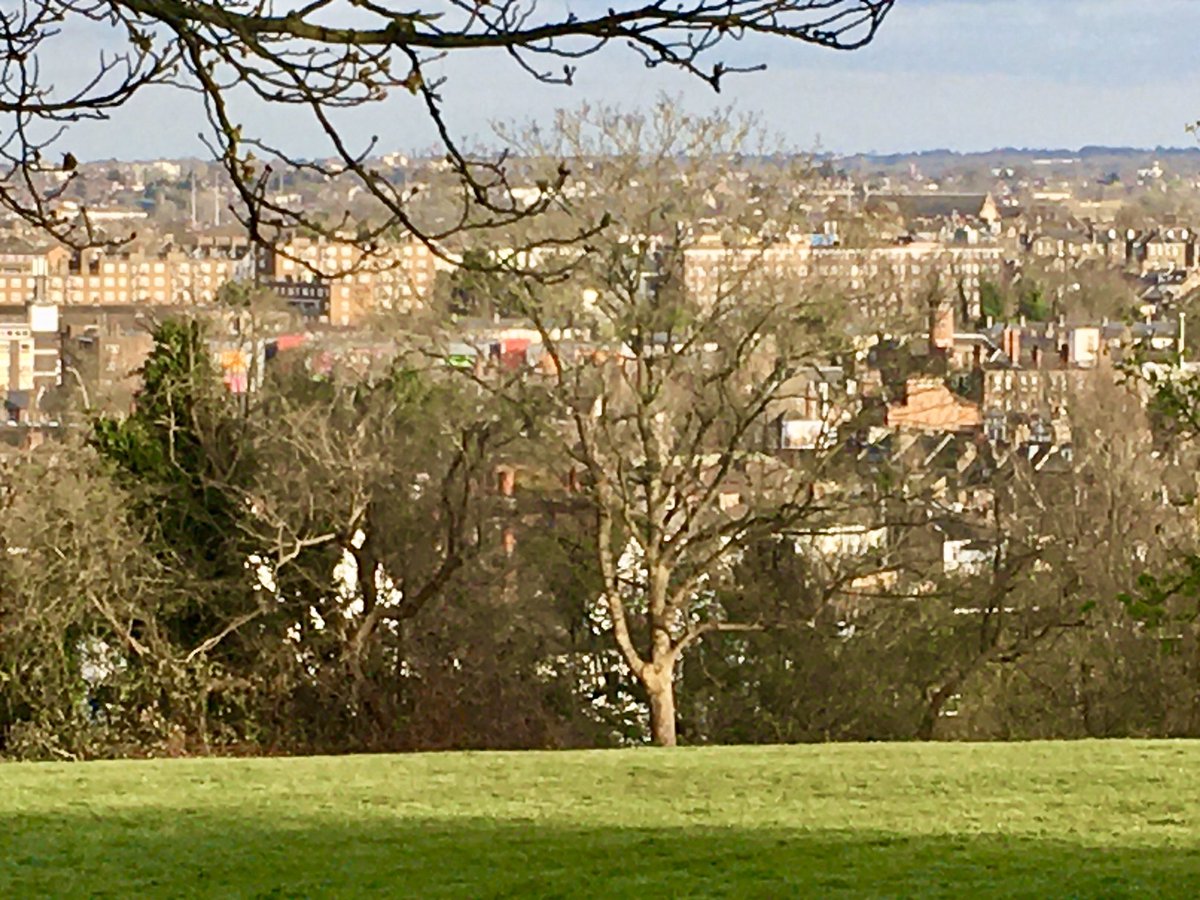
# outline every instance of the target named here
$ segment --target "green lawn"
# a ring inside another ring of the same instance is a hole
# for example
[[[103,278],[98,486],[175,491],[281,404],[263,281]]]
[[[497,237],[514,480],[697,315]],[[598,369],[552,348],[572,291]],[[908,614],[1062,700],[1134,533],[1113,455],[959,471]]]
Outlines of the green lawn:
[[[1200,744],[1180,742],[1085,742],[999,745],[879,745],[563,753],[466,754],[257,760],[196,760],[82,764],[0,765],[0,896],[416,896],[766,897],[885,896],[1200,896]]]

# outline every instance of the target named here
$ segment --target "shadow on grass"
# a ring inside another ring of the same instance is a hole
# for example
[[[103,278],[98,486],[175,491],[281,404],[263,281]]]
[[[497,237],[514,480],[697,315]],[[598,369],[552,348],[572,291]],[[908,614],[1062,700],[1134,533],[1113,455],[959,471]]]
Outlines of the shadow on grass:
[[[917,837],[874,833],[732,828],[574,828],[539,822],[497,822],[469,819],[370,819],[353,823],[344,817],[293,822],[242,821],[183,811],[109,817],[69,814],[59,817],[16,817],[0,822],[0,896],[159,896],[284,897],[378,895],[423,897],[706,896],[748,897],[905,896],[1018,896],[1041,897],[1195,896],[1200,882],[1200,847],[1124,848],[1081,847],[1060,841],[990,835]]]

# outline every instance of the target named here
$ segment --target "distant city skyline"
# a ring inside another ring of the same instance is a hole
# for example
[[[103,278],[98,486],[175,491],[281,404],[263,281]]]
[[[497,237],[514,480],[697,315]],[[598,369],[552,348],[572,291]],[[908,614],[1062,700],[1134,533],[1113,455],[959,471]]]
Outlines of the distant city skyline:
[[[490,121],[548,120],[555,110],[588,101],[637,106],[665,93],[697,112],[728,105],[761,115],[766,125],[798,150],[824,149],[843,154],[909,152],[943,148],[967,153],[1003,147],[1072,148],[1093,145],[1147,148],[1196,146],[1184,127],[1200,117],[1200,63],[1190,44],[1200,29],[1200,4],[1192,0],[1056,0],[900,0],[873,44],[857,52],[838,53],[782,41],[760,40],[726,44],[720,59],[767,62],[768,71],[729,77],[720,96],[679,72],[645,69],[637,55],[615,45],[582,62],[574,88],[539,85],[500,54],[467,54],[446,61],[444,94],[449,123],[464,139],[491,142]],[[195,98],[167,89],[155,89],[115,115],[113,123],[81,123],[63,145],[83,159],[207,156],[196,134],[203,125]],[[433,143],[433,131],[411,98],[397,98],[384,106],[347,113],[340,124],[360,146],[377,134],[379,151],[417,152]],[[330,152],[303,120],[284,110],[255,106],[241,109],[245,124],[303,156],[323,156]],[[80,50],[61,72],[81,76],[98,47],[80,37]]]

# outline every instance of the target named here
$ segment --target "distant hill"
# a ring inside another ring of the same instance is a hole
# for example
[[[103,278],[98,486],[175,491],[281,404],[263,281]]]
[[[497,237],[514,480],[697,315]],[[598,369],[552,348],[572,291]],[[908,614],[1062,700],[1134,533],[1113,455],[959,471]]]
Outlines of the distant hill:
[[[1200,173],[1200,146],[1139,148],[1088,145],[1078,148],[1040,148],[1006,147],[983,151],[963,152],[946,149],[935,149],[885,154],[863,153],[842,155],[830,154],[825,156],[846,171],[859,173],[916,167],[924,174],[935,177],[949,171],[1005,166],[1023,170],[1044,169],[1048,171],[1070,169],[1079,175],[1115,171],[1125,174],[1150,166],[1156,161],[1162,163],[1169,173],[1187,175]]]

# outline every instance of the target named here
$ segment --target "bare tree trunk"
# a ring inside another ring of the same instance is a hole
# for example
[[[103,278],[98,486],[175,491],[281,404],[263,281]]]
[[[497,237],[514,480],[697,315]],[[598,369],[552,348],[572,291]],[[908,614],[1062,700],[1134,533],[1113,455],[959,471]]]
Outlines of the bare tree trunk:
[[[960,679],[954,679],[938,689],[927,694],[926,705],[922,718],[918,726],[917,739],[923,741],[933,741],[938,720],[945,705],[957,688]]]
[[[671,637],[669,624],[673,614],[669,607],[668,597],[671,569],[660,561],[658,548],[655,544],[647,553],[647,565],[649,578],[647,599],[650,653],[650,662],[641,669],[640,676],[649,696],[651,736],[654,744],[661,747],[673,747],[677,745],[674,677],[676,654]]]
[[[648,666],[642,678],[649,697],[651,738],[654,744],[661,747],[673,747],[677,745],[674,670],[674,664]]]
[[[650,723],[652,740],[655,745],[663,747],[672,747],[677,745],[675,700],[673,683],[666,686],[650,694]]]

